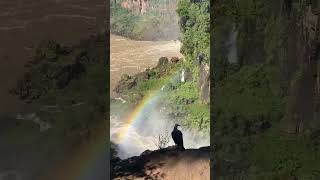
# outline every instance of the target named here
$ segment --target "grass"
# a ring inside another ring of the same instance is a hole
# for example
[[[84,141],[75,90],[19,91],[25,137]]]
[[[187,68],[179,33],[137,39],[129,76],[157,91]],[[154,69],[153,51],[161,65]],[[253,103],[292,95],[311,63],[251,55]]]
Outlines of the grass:
[[[159,102],[159,106],[166,107],[166,113],[173,115],[173,120],[178,121],[186,127],[194,128],[207,133],[209,132],[209,127],[210,122],[209,113],[209,104],[202,104],[199,98],[199,91],[197,86],[198,72],[197,70],[194,70],[193,75],[193,80],[184,83],[180,82],[180,76],[182,69],[189,68],[195,69],[190,63],[181,61],[177,64],[168,64],[149,70],[153,75],[150,79],[143,81],[138,81],[137,85],[133,88],[124,92],[123,96],[128,97],[128,103],[123,104],[119,102],[112,102],[111,107],[115,110],[122,109],[121,112],[125,112],[124,109],[128,109],[134,105],[141,100],[141,98],[152,91],[156,90],[160,91],[161,88],[164,88],[163,98],[160,98]],[[160,75],[159,72],[165,72]]]

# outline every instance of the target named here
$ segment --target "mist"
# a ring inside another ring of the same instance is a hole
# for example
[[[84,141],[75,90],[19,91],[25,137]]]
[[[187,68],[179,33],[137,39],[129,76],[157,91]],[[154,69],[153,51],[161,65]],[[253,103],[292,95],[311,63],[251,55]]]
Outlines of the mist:
[[[125,15],[116,16],[111,16],[110,27],[111,33],[119,36],[123,36],[132,39],[136,40],[151,41],[157,41],[178,40],[180,36],[179,16],[176,11],[177,5],[177,0],[148,0],[149,4],[144,13],[137,12],[136,7],[127,8],[129,7],[120,6],[123,8],[129,9],[130,13]],[[127,18],[132,16],[136,17],[129,20]],[[122,24],[120,23],[126,23],[126,25]]]
[[[148,31],[145,32],[144,39],[155,40],[178,40],[180,36],[179,18],[176,12],[176,1],[173,1],[165,7],[165,10],[163,10],[163,7],[154,7],[162,10],[152,10],[159,14],[159,22],[156,26],[150,27],[149,26]]]
[[[161,113],[159,109],[153,109],[152,112],[147,113],[148,117],[137,123],[132,126],[127,133],[127,138],[119,144],[117,144],[117,156],[122,159],[130,157],[139,155],[146,150],[154,150],[158,149],[157,144],[157,140],[160,135],[168,135],[169,141],[166,147],[175,145],[171,137],[171,133],[175,124],[179,123],[174,120],[169,118]],[[210,145],[210,136],[201,132],[187,127],[181,124],[180,130],[182,131],[184,140],[184,145],[186,149],[190,149],[197,148]],[[116,116],[111,116],[111,141],[115,142],[115,136],[123,130],[124,126],[123,121]]]

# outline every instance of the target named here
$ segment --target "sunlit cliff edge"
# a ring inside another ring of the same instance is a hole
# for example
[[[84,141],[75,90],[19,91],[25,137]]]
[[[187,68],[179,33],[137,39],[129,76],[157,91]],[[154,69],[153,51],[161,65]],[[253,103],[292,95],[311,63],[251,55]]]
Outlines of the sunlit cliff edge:
[[[210,178],[210,147],[202,147],[198,149],[187,149],[183,151],[177,149],[173,146],[167,148],[151,151],[147,150],[139,156],[135,156],[127,159],[121,160],[118,158],[113,158],[111,162],[112,162],[112,167],[111,178],[115,180],[134,179],[138,180],[147,179],[155,179],[162,180],[160,179],[173,180],[198,179],[206,180]]]

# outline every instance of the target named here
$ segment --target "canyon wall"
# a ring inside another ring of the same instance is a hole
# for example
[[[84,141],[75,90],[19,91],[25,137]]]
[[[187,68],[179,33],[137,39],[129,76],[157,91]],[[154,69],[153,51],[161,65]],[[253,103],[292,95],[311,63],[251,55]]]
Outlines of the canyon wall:
[[[302,16],[296,16],[294,12],[297,11],[295,4],[293,4],[292,8],[288,10],[288,43],[287,51],[288,59],[285,66],[289,84],[288,93],[288,102],[285,119],[285,131],[289,133],[298,133],[303,131],[308,128],[314,128],[319,125],[320,111],[320,78],[319,80],[320,72],[319,56],[320,48],[319,36],[320,32],[319,9],[317,3],[313,2],[306,6],[302,11]]]
[[[121,4],[122,7],[130,10],[135,11],[141,14],[142,14],[146,13],[149,7],[149,0],[125,0],[127,1],[123,1]]]

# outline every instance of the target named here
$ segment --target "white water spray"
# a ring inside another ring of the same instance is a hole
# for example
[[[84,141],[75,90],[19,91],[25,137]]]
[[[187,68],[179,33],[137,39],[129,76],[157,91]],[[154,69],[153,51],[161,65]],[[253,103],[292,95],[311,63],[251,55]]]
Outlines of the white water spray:
[[[127,133],[127,138],[123,140],[120,144],[117,144],[118,149],[117,150],[118,154],[116,155],[122,159],[130,157],[139,155],[146,150],[156,150],[157,146],[156,142],[159,135],[165,135],[167,132],[170,137],[167,146],[175,145],[171,137],[171,132],[176,122],[161,114],[159,110],[154,110],[150,114],[150,116],[144,119],[139,123],[131,127]],[[204,134],[196,130],[189,129],[182,125],[181,130],[183,134],[185,148],[189,149],[192,148],[197,148],[210,145],[210,141],[209,134]],[[125,125],[120,121],[119,117],[113,116],[111,118],[111,141],[115,141],[118,133],[122,132]]]

